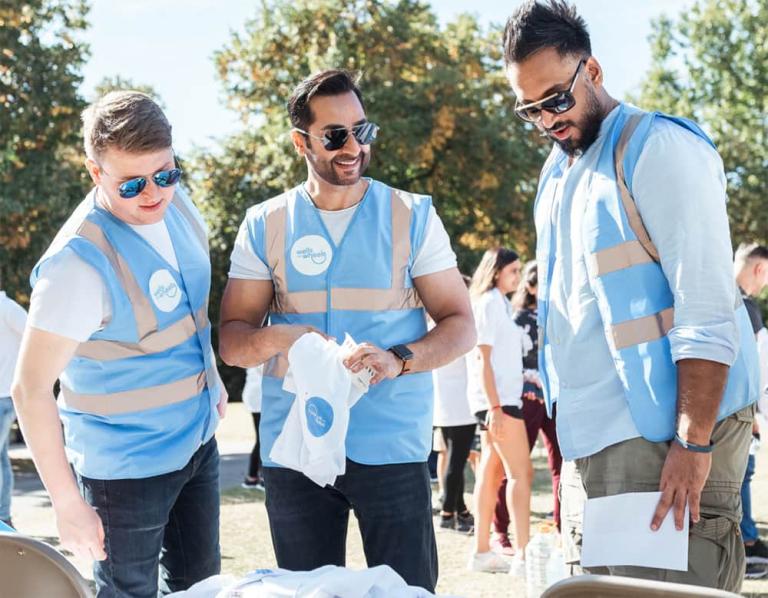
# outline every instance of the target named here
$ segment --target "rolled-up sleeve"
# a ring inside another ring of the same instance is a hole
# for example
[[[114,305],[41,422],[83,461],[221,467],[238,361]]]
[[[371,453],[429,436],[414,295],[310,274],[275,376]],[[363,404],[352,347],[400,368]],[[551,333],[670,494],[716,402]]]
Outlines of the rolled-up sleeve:
[[[736,289],[733,275],[732,248],[726,206],[726,181],[720,156],[706,142],[682,127],[664,119],[657,119],[636,165],[632,180],[632,192],[647,230],[659,253],[662,267],[674,296],[674,326],[669,333],[673,361],[696,358],[732,365],[738,353],[739,339],[735,315]]]

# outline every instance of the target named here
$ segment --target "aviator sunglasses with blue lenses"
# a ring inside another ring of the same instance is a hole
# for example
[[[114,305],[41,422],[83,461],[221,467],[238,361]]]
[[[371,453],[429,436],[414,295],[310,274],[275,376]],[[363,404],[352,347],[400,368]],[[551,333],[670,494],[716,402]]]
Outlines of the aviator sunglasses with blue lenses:
[[[329,151],[335,151],[341,149],[347,142],[351,133],[360,145],[368,145],[372,143],[376,140],[380,127],[374,123],[370,122],[365,122],[352,126],[351,128],[339,127],[326,130],[322,136],[315,136],[304,130],[296,128],[294,130],[304,135],[320,141],[325,149]]]
[[[131,199],[136,197],[141,194],[146,187],[148,177],[140,176],[125,181],[118,186],[118,193],[122,199]],[[167,170],[160,170],[151,175],[152,180],[158,187],[165,188],[173,186],[180,180],[182,172],[180,168],[175,168]],[[102,171],[108,174],[104,169],[100,167]]]

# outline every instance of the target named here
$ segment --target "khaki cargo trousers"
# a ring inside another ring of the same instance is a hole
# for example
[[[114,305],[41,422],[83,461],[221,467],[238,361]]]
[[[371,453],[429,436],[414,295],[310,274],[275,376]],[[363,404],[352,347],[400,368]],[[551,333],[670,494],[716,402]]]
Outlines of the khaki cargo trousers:
[[[631,566],[594,567],[583,570],[592,574],[615,575],[712,587],[738,593],[744,576],[745,556],[739,525],[742,516],[740,490],[745,473],[755,409],[754,404],[724,419],[715,426],[712,437],[715,444],[712,454],[712,468],[701,497],[701,520],[690,527],[688,572]],[[563,547],[566,560],[573,574],[582,573],[579,563],[582,540],[582,516],[586,499],[631,492],[658,491],[661,472],[669,447],[669,442],[651,442],[641,438],[634,438],[608,447],[592,456],[563,463],[560,490],[561,496]],[[648,513],[648,526],[652,517]]]

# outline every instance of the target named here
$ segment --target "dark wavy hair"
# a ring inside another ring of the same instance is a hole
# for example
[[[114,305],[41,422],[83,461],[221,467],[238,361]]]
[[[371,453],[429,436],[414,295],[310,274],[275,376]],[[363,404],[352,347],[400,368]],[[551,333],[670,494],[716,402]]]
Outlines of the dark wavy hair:
[[[338,69],[328,69],[314,74],[300,82],[294,90],[287,104],[287,108],[292,127],[300,129],[307,130],[314,120],[314,116],[310,108],[310,102],[314,97],[331,96],[341,95],[348,92],[353,92],[357,97],[360,103],[364,107],[362,94],[357,84],[357,76],[349,71]]]
[[[504,56],[505,64],[519,63],[544,48],[554,48],[561,57],[569,55],[590,56],[592,52],[590,38],[585,20],[577,12],[574,6],[562,0],[529,0],[516,9],[506,24],[503,40]]]
[[[512,303],[515,309],[535,309],[537,305],[537,295],[529,291],[529,287],[538,287],[537,263],[534,259],[526,263],[523,272],[520,283],[512,298]]]

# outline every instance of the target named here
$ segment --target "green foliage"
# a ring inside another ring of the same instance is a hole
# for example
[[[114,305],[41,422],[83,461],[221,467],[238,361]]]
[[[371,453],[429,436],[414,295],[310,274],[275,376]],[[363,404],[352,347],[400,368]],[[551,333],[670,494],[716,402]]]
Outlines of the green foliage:
[[[224,141],[220,150],[196,155],[193,160],[195,194],[212,227],[215,296],[224,284],[233,240],[247,208],[300,183],[306,176],[305,163],[294,154],[289,135],[290,126],[285,105],[295,86],[308,75],[323,68],[345,68],[359,72],[368,117],[383,127],[373,153],[370,175],[396,187],[432,195],[456,248],[462,269],[471,273],[481,251],[491,244],[504,243],[530,255],[533,243],[531,212],[537,177],[546,151],[539,137],[514,116],[508,87],[503,77],[499,29],[484,30],[473,17],[463,16],[443,28],[427,3],[414,0],[277,0],[263,2],[256,15],[215,57],[228,105],[241,116],[243,131]]]
[[[84,106],[77,92],[81,79],[80,72],[87,50],[76,38],[85,27],[86,6],[83,0],[5,0],[0,8],[0,271],[3,287],[19,301],[26,302],[29,294],[28,276],[34,264],[66,217],[80,200],[86,182],[80,162],[79,114]]]
[[[653,63],[640,99],[643,106],[690,117],[702,124],[711,133],[723,159],[729,186],[729,214],[734,245],[742,241],[768,242],[768,215],[765,199],[768,187],[768,41],[768,4],[764,0],[700,0],[688,12],[675,21],[663,17],[654,23],[654,33],[651,39]]]

